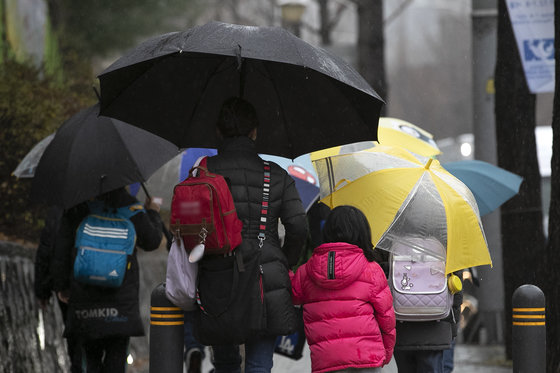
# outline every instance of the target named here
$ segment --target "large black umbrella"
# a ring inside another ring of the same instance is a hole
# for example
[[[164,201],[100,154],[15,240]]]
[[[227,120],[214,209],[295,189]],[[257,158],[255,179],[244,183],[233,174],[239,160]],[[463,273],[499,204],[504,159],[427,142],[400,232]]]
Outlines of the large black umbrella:
[[[108,117],[99,116],[99,105],[95,105],[81,111],[69,119],[61,126],[41,157],[33,179],[31,194],[32,200],[68,208],[102,193],[136,182],[146,181],[148,177],[166,162],[178,154],[179,150],[175,145],[149,132]]]
[[[222,102],[232,96],[243,97],[255,105],[260,123],[257,145],[257,152],[293,158],[312,151],[343,144],[377,139],[377,124],[383,101],[361,76],[343,60],[305,42],[281,28],[243,26],[214,22],[185,31],[166,34],[144,42],[115,62],[99,75],[101,87],[101,114],[116,118],[158,134],[183,148],[194,147],[216,147],[215,124]]]

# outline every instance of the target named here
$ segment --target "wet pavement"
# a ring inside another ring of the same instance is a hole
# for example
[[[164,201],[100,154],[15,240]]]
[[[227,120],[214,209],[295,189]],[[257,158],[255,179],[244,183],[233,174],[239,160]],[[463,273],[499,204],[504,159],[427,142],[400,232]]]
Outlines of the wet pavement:
[[[508,373],[512,372],[511,361],[505,361],[504,345],[488,345],[484,346],[469,344],[457,344],[455,351],[455,357],[454,361],[455,365],[454,373]],[[311,365],[308,346],[303,351],[303,357],[297,361],[275,354],[274,359],[273,373],[311,372]],[[388,365],[383,368],[383,373],[397,373],[397,368],[393,359]],[[202,373],[207,373],[211,371],[212,365],[207,357],[203,363]]]

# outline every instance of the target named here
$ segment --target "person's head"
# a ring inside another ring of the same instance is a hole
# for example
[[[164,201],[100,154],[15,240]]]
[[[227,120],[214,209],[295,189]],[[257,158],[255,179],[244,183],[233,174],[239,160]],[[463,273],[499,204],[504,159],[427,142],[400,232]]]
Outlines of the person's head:
[[[217,123],[217,128],[221,136],[225,138],[245,136],[255,139],[256,137],[256,129],[258,126],[258,121],[256,111],[253,105],[246,100],[236,97],[231,97],[222,104]]]
[[[97,196],[96,199],[103,201],[106,207],[114,208],[118,208],[119,206],[118,205],[120,201],[120,196],[123,191],[126,191],[125,187],[120,187],[113,190],[109,191]]]
[[[368,261],[374,261],[372,240],[371,235],[371,229],[368,220],[362,211],[352,206],[343,205],[335,208],[331,211],[327,219],[323,228],[323,243],[336,242],[346,242],[360,247],[363,251]]]

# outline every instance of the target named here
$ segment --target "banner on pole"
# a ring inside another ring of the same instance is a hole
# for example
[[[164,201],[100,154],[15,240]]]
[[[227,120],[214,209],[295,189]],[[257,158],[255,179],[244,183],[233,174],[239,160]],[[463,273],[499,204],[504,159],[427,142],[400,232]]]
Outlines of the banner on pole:
[[[555,82],[554,32],[554,0],[506,0],[509,14],[523,66],[525,75],[529,89],[533,93],[539,93],[554,92]]]

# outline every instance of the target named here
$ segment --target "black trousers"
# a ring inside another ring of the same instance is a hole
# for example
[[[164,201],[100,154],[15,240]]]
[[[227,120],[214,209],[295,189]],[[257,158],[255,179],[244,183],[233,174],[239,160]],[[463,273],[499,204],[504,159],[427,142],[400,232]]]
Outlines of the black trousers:
[[[399,373],[443,373],[443,350],[394,350],[394,357]]]
[[[104,338],[100,339],[86,340],[83,342],[82,349],[84,355],[88,373],[124,373],[126,369],[129,341],[130,337],[114,337],[110,338]]]

